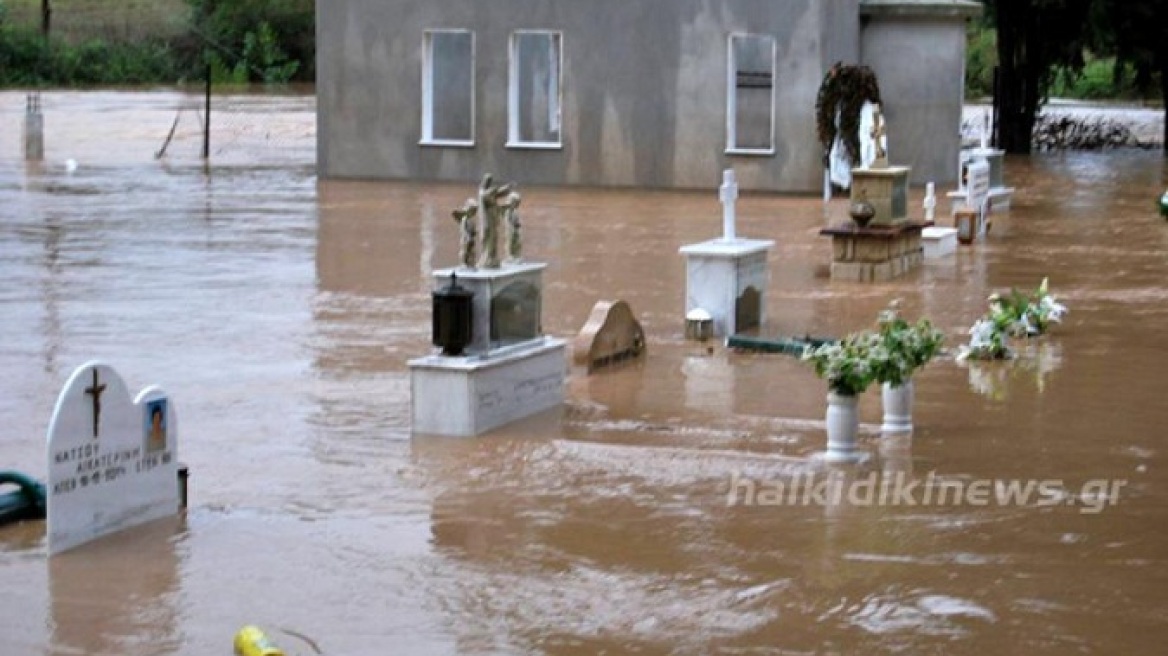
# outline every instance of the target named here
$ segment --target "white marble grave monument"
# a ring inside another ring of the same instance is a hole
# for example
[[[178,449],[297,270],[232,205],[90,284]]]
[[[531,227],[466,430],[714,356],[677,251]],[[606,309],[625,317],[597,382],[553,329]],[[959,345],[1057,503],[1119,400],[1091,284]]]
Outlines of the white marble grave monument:
[[[991,187],[990,164],[984,160],[975,160],[967,165],[967,194],[964,209],[973,211],[977,217],[974,227],[975,238],[986,234],[990,220],[990,211],[991,201],[989,195]],[[962,228],[955,224],[954,228]]]
[[[924,227],[921,233],[921,239],[923,250],[923,255],[926,260],[942,259],[956,251],[958,232],[956,228],[936,226]]]
[[[738,196],[738,188],[733,170],[724,170],[719,197],[723,207],[723,237],[680,247],[679,252],[686,257],[686,315],[696,309],[703,309],[709,313],[713,321],[713,332],[716,337],[724,337],[761,326],[765,318],[765,296],[769,273],[767,256],[775,241],[739,238],[736,234],[735,202]]]
[[[970,200],[968,167],[978,161],[983,161],[988,165],[989,181],[987,192],[988,203],[987,211],[1005,211],[1009,209],[1015,189],[1006,186],[1004,181],[1003,164],[1005,151],[990,147],[988,143],[988,126],[983,128],[979,147],[962,149],[959,154],[958,167],[958,188],[947,193],[953,210],[962,205],[972,209],[978,209],[980,205],[974,205]]]
[[[432,272],[435,292],[455,285],[471,295],[469,340],[456,356],[437,352],[410,361],[412,429],[414,433],[454,436],[471,436],[562,405],[564,380],[567,370],[566,341],[542,334],[542,276],[546,263],[523,261],[521,251],[520,223],[515,213],[519,198],[510,184],[494,188],[489,175],[484,177],[477,200],[471,199],[453,214],[463,233],[459,266]],[[505,226],[509,231],[506,258],[500,261],[497,243]],[[468,223],[477,215],[481,229],[471,230]],[[475,252],[481,253],[476,265]]]
[[[133,400],[123,379],[108,365],[91,361],[78,368],[67,381],[57,401],[48,432],[47,539],[50,556],[106,535],[179,512],[180,504],[178,477],[178,422],[172,402],[158,386],[146,387]]]

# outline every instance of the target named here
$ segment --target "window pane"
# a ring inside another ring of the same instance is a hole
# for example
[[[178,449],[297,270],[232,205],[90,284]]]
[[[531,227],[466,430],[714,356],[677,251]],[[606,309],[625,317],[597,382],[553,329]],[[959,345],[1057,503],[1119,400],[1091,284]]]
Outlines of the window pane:
[[[732,100],[734,148],[743,149],[769,150],[773,148],[772,131],[773,120],[774,42],[773,37],[748,35],[732,37],[732,49],[734,80],[734,96]]]
[[[560,39],[557,33],[519,33],[514,36],[512,70],[512,141],[560,143],[560,117],[559,96],[560,74]]]
[[[427,104],[429,108],[430,130],[427,139],[469,141],[473,140],[473,38],[470,32],[445,32],[437,31],[429,33],[429,96]]]

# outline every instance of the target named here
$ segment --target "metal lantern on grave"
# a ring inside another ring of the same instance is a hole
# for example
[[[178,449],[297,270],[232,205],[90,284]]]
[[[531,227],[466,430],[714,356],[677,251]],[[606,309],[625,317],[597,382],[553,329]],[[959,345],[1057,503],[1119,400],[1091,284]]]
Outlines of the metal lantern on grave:
[[[450,284],[432,292],[432,344],[443,349],[442,354],[446,356],[460,356],[467,345],[471,343],[473,334],[473,292],[458,285],[455,274],[451,273]]]

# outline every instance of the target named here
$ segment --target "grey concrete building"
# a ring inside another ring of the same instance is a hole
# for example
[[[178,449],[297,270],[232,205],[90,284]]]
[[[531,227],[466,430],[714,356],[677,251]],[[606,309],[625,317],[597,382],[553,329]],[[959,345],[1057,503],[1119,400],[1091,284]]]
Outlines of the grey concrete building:
[[[527,184],[716,188],[723,168],[734,166],[743,189],[795,192],[815,191],[822,185],[822,151],[816,139],[814,103],[823,74],[835,61],[870,64],[880,79],[889,129],[891,160],[914,167],[913,181],[950,182],[955,178],[963,88],[966,20],[981,11],[978,3],[961,0],[735,0],[317,0],[318,171],[321,177],[472,181],[486,171]]]

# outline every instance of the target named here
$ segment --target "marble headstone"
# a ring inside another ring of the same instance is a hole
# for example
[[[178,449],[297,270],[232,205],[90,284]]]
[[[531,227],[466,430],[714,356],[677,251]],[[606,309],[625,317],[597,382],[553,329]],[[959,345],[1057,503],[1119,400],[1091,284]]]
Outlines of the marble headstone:
[[[573,343],[573,360],[576,365],[586,367],[589,374],[597,369],[642,356],[645,351],[645,337],[643,329],[627,302],[622,300],[610,301],[601,300],[595,305],[588,319]]]
[[[179,512],[178,475],[178,425],[173,405],[160,387],[146,387],[133,400],[125,383],[113,368],[98,362],[89,362],[74,370],[58,398],[48,430],[47,539],[50,556],[112,533]]]

